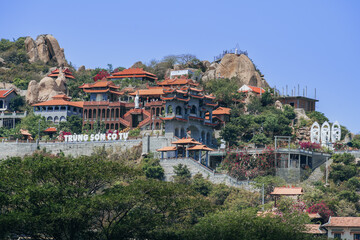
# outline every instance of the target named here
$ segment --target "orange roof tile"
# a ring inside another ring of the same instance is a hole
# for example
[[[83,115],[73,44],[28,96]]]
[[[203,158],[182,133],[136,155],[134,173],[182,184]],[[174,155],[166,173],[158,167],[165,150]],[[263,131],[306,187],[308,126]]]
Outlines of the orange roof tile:
[[[204,90],[190,87],[190,90],[198,92],[202,92]]]
[[[273,191],[273,192],[269,193],[272,195],[301,195],[303,194],[303,190],[302,187],[275,187]]]
[[[172,85],[184,85],[188,84],[193,86],[197,86],[198,84],[196,83],[191,79],[182,78],[178,79],[180,78],[176,78],[174,79],[166,79],[161,82],[157,82],[157,84],[161,86]]]
[[[257,94],[264,93],[265,91],[264,89],[259,87],[246,85],[244,85],[237,91],[240,92],[247,92],[249,91],[257,93]]]
[[[20,132],[22,135],[31,136],[31,135],[28,130],[24,129],[20,129]]]
[[[211,112],[213,113],[211,114],[216,115],[230,115],[230,113],[231,109],[229,108],[224,107],[220,107],[215,110]],[[208,115],[209,115],[209,113],[205,114]]]
[[[83,108],[84,102],[81,101],[75,102],[68,101],[71,99],[65,95],[55,95],[52,100],[47,101],[31,105],[34,106],[72,106],[76,107]]]
[[[216,97],[211,94],[209,95],[204,95],[205,98],[211,99],[215,99]]]
[[[323,218],[317,213],[307,213],[310,219]]]
[[[173,151],[177,150],[177,147],[173,146],[167,146],[169,147],[164,147],[156,150],[156,151],[161,152],[169,151]]]
[[[94,90],[90,89],[84,89],[83,91],[87,93],[104,93],[109,92],[109,89]]]
[[[181,139],[180,139],[174,142],[171,143],[173,144],[202,144],[198,142],[194,139],[192,138],[183,138]]]
[[[43,131],[46,132],[57,132],[57,129],[54,127],[50,127],[45,130]]]
[[[75,78],[72,74],[72,72],[68,69],[66,68],[65,70],[64,68],[62,72],[64,73],[66,78],[70,78],[75,79]],[[59,69],[55,69],[55,70],[51,72],[48,76],[51,77],[58,77],[59,73]]]
[[[330,217],[328,223],[326,223],[322,226],[327,227],[360,227],[360,217]]]
[[[89,83],[84,83],[80,86],[78,87],[81,88],[90,88],[91,86],[91,84]]]
[[[4,90],[0,90],[0,98],[5,98],[11,93],[15,91],[15,89],[2,89]]]
[[[304,231],[305,233],[314,234],[324,234],[327,232],[324,230],[320,229],[321,225],[319,224],[305,224],[305,231]]]
[[[214,150],[210,148],[205,145],[194,145],[196,146],[189,147],[188,150],[199,150],[210,151],[214,151]]]
[[[130,78],[135,76],[136,77],[146,77],[154,79],[157,79],[156,75],[152,73],[145,71],[141,68],[128,68],[130,69],[125,69],[122,71],[114,73],[110,76],[107,78]]]
[[[144,96],[159,95],[163,95],[164,93],[162,88],[158,88],[156,89],[141,89],[137,90],[134,92],[129,94],[129,95],[136,96],[136,95],[139,91],[139,96]]]

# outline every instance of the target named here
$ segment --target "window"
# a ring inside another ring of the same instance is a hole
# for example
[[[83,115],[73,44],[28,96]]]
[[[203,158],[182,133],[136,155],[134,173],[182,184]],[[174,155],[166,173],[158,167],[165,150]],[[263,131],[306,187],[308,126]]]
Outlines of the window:
[[[341,233],[334,233],[334,239],[341,239]]]
[[[354,240],[360,240],[360,234],[354,234]]]
[[[294,102],[290,102],[290,104],[289,102],[290,106],[294,107]]]

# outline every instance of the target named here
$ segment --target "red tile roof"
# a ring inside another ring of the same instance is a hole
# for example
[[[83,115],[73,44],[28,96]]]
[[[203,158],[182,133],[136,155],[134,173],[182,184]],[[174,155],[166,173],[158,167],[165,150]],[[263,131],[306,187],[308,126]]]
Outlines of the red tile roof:
[[[210,151],[214,151],[214,150],[210,148],[205,145],[194,145],[196,146],[189,147],[188,150],[199,150]]]
[[[83,108],[84,102],[80,101],[76,102],[72,102],[68,100],[71,99],[65,95],[55,95],[52,100],[47,101],[40,103],[34,104],[31,106],[72,106],[76,107]]]
[[[4,90],[0,90],[0,98],[6,98],[10,93],[15,92],[16,94],[15,89],[2,89]]]
[[[164,147],[156,150],[156,151],[163,152],[169,151],[173,151],[177,150],[177,147],[173,146],[166,146],[168,147]]]
[[[93,88],[106,87],[113,88],[117,89],[121,87],[115,85],[112,81],[108,81],[105,79],[103,80],[97,81],[94,83],[85,83],[78,87],[80,88],[84,88],[82,89],[89,88]]]
[[[327,227],[360,227],[360,217],[330,217],[328,223],[326,223],[322,226]]]
[[[319,224],[305,224],[305,231],[304,231],[305,233],[314,234],[324,234],[327,232],[324,230],[320,229],[321,225]]]
[[[180,85],[187,85],[198,86],[199,84],[194,82],[192,79],[182,78],[177,78],[173,79],[166,79],[161,82],[157,82],[157,83],[159,86],[163,86]]]
[[[264,89],[259,87],[246,85],[243,85],[239,90],[238,92],[249,92],[249,91],[257,93],[257,94],[264,93],[265,91]],[[242,90],[240,89],[243,88]]]
[[[171,143],[173,144],[201,144],[201,143],[196,141],[195,139],[191,138],[184,138],[180,139],[174,142]]]
[[[141,77],[145,77],[150,78],[155,80],[157,79],[156,75],[149,72],[145,71],[141,68],[128,68],[130,69],[125,69],[122,71],[111,74],[113,75],[111,76],[106,77],[110,79],[124,78]]]
[[[31,136],[31,135],[28,130],[24,129],[20,129],[20,132],[22,135]]]
[[[275,187],[273,191],[273,192],[269,193],[272,195],[301,195],[303,194],[303,190],[302,187]]]
[[[230,113],[231,109],[229,108],[224,107],[220,107],[216,109],[217,110],[212,111],[212,115],[230,115]],[[209,115],[209,113],[205,114],[208,115]]]
[[[45,130],[43,131],[46,132],[57,132],[57,129],[54,127],[50,127]]]
[[[158,96],[159,95],[163,95],[164,93],[162,88],[157,88],[155,89],[143,89],[135,90],[135,92],[128,94],[134,96],[136,96],[138,92],[139,94],[139,96],[150,96],[154,95]]]
[[[67,69],[63,69],[63,73],[64,73],[66,78],[70,78],[75,79],[75,78],[72,74],[72,73],[69,69],[65,68]],[[48,76],[51,77],[58,77],[59,73],[59,69],[55,69],[55,70],[51,72]]]

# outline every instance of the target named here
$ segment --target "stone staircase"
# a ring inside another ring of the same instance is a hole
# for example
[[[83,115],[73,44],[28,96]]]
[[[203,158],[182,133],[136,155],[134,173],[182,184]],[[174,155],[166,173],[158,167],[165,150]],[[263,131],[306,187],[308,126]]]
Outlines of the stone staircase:
[[[324,174],[321,170],[321,166],[326,166],[326,162],[322,164],[313,171],[309,177],[309,178],[304,181],[305,184],[311,184],[315,182],[320,181],[324,179]],[[329,158],[327,166],[330,166],[334,160],[330,159]]]
[[[220,184],[222,183],[228,186],[230,186],[247,189],[247,190],[254,191],[254,189],[252,186],[251,181],[239,181],[232,177],[226,174],[213,172],[213,170],[201,164],[197,161],[192,158],[171,158],[167,159],[161,159],[159,164],[163,167],[165,174],[165,181],[173,181],[174,171],[173,167],[179,165],[177,164],[182,164],[187,166],[192,176],[199,173],[203,175],[204,178],[210,181],[215,184]]]

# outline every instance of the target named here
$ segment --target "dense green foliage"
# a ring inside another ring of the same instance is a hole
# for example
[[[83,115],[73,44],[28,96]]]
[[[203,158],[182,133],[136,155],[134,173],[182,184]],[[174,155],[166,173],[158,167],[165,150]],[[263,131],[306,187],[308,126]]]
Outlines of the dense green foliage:
[[[316,182],[313,187],[306,189],[303,198],[307,204],[308,207],[313,205],[313,208],[319,208],[324,213],[321,213],[328,216],[332,215],[344,217],[356,216],[360,216],[360,206],[359,202],[360,196],[358,192],[360,188],[359,166],[355,162],[355,158],[351,154],[346,153],[342,154],[333,154],[333,162],[329,168],[329,177],[328,186],[324,186],[324,182]]]
[[[71,115],[73,116],[67,117],[67,121],[59,123],[59,131],[63,131],[67,132],[76,133],[78,134],[82,132],[82,122],[83,122],[81,117],[75,115]]]
[[[245,114],[234,106],[232,106],[231,119],[229,123],[222,129],[221,134],[222,138],[230,143],[230,146],[235,146],[240,145],[241,142],[252,142],[258,145],[263,145],[271,143],[273,140],[274,136],[291,136],[292,132],[290,125],[291,121],[296,117],[293,108],[290,106],[284,106],[284,111],[277,109],[273,106],[274,98],[267,92],[262,95],[262,98],[251,97],[250,102],[247,106],[247,109],[250,114]]]
[[[220,185],[214,185],[200,175],[191,178],[183,165],[176,170],[178,175],[189,179],[187,183],[177,183],[158,181],[158,175],[148,175],[147,170],[156,164],[152,156],[147,156],[139,166],[134,162],[140,153],[131,151],[108,154],[103,147],[93,155],[76,158],[39,153],[24,158],[12,157],[0,162],[0,219],[0,239],[10,236],[26,236],[59,239],[216,239],[226,239],[230,237],[237,239],[247,239],[250,235],[252,239],[280,239],[287,234],[294,239],[307,239],[301,232],[303,225],[284,218],[270,218],[256,217],[256,210],[259,205],[259,194]]]

